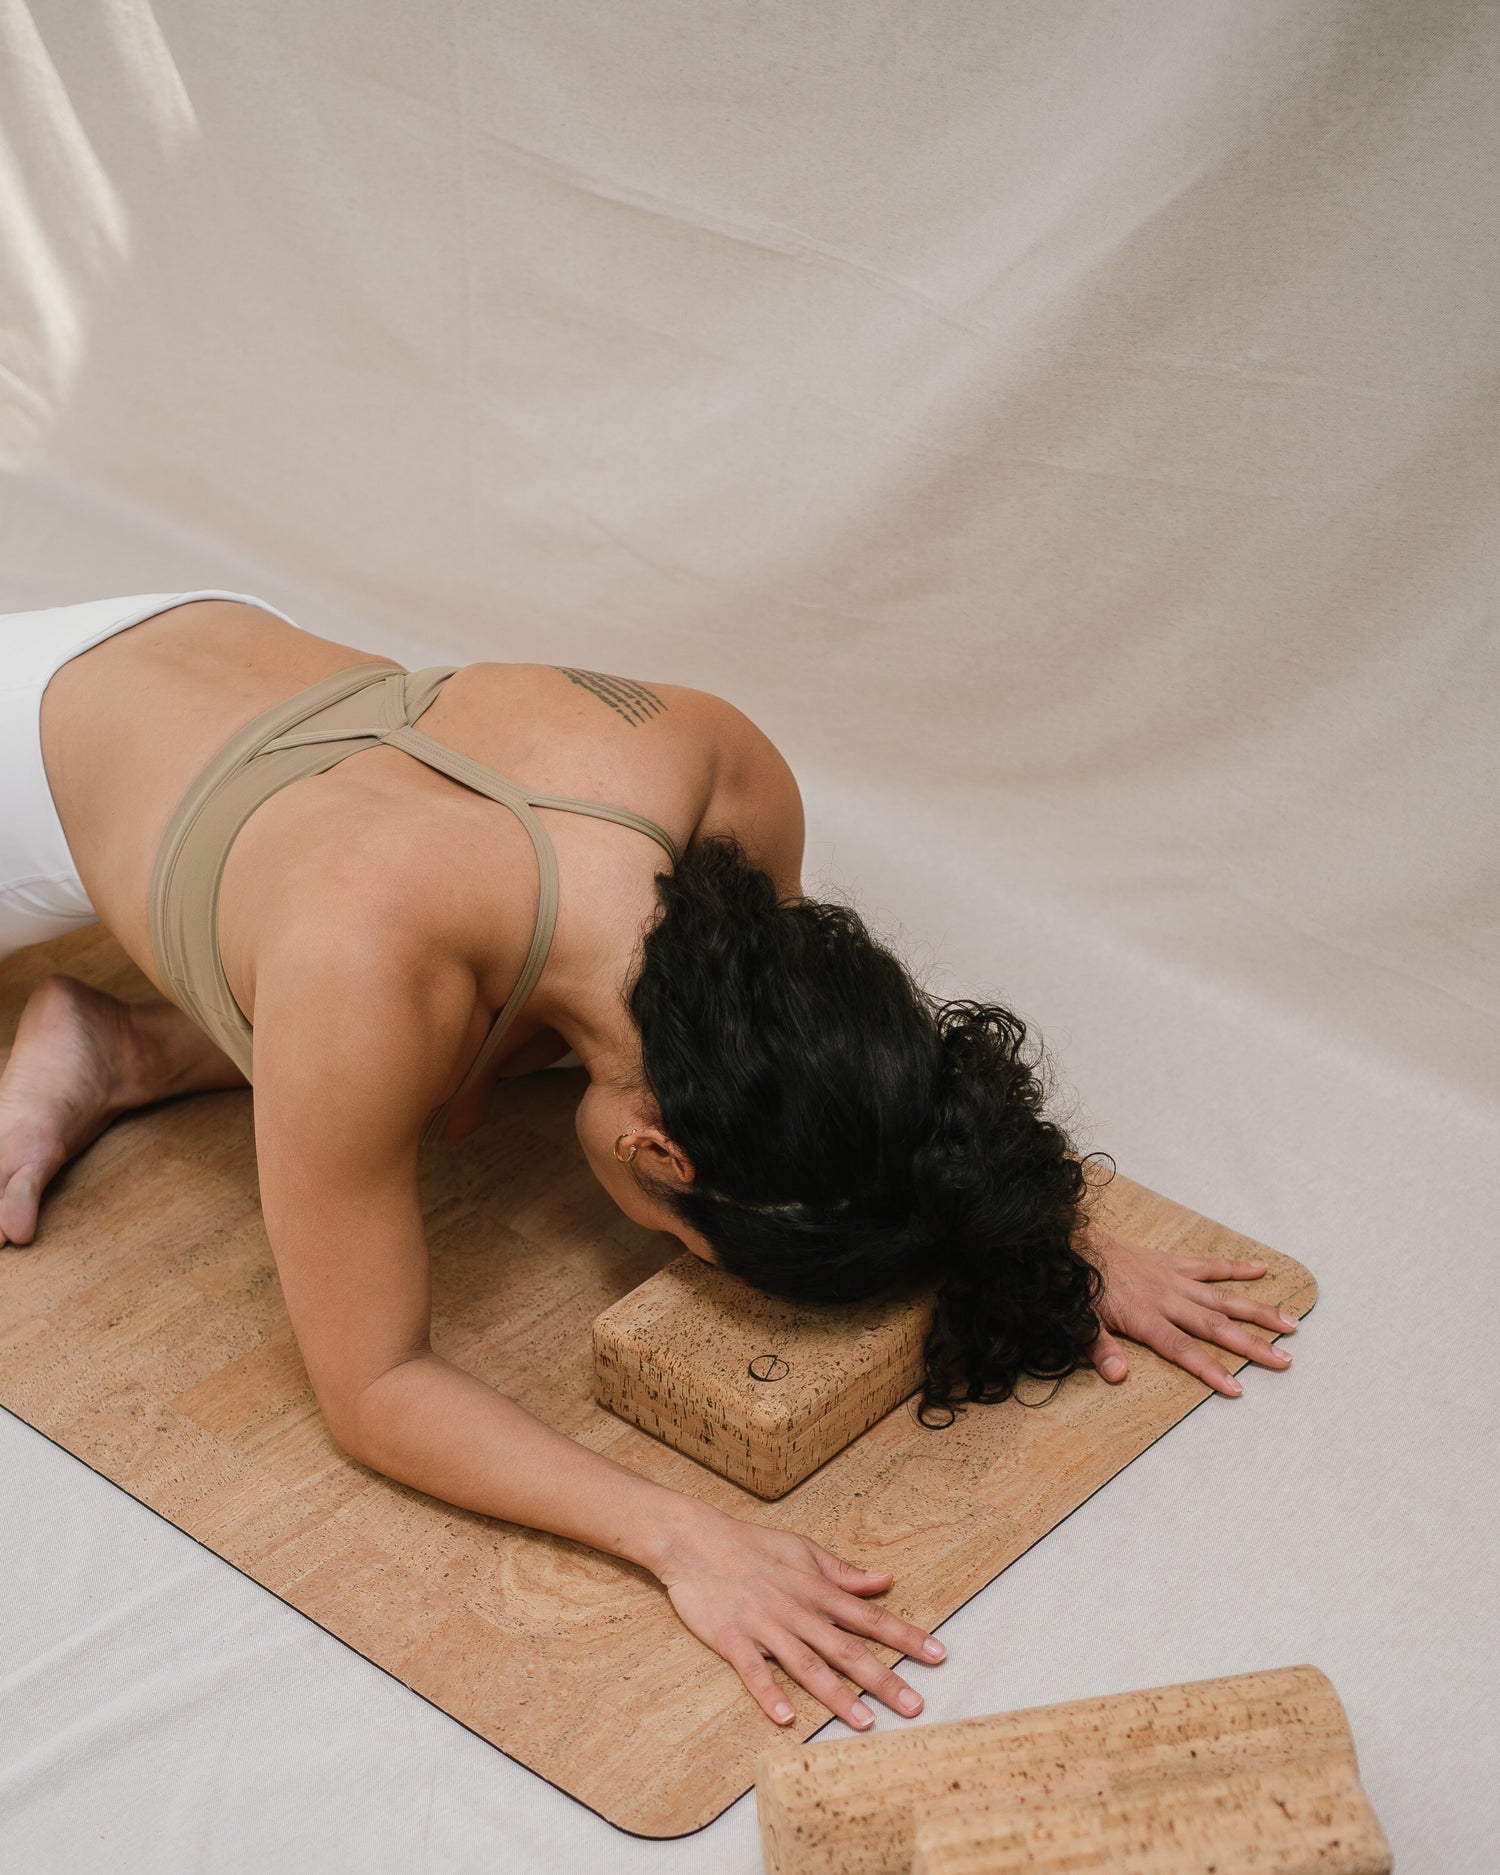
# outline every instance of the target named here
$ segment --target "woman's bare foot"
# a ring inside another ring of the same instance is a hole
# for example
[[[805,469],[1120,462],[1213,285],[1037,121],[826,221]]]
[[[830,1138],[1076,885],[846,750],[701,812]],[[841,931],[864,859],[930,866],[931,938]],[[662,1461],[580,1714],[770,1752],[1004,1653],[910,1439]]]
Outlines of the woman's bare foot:
[[[34,1239],[41,1195],[53,1176],[124,1112],[174,1095],[244,1084],[239,1071],[178,1008],[170,1004],[127,1004],[70,978],[52,975],[37,985],[23,1012],[12,1052],[0,1077],[0,1244],[26,1245]]]

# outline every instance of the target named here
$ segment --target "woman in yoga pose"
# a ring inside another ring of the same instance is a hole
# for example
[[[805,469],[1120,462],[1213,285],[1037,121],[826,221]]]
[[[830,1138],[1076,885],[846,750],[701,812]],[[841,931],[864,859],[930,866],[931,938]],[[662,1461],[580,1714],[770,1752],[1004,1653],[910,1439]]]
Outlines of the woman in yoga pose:
[[[1290,1330],[1293,1319],[1210,1283],[1261,1275],[1264,1266],[1179,1260],[1109,1236],[1087,1222],[1083,1172],[1048,1118],[1022,1023],[998,1006],[933,1003],[849,911],[801,896],[802,808],[793,775],[768,739],[727,702],[691,689],[524,663],[416,672],[311,634],[247,594],[151,594],[0,618],[0,954],[101,918],[167,1001],[126,1005],[66,978],[47,978],[30,998],[0,1084],[0,1243],[30,1244],[46,1182],[123,1111],[252,1078],[262,1210],[294,1331],[331,1434],[356,1459],[440,1499],[628,1557],[658,1575],[686,1626],[731,1663],[770,1718],[791,1721],[770,1660],[853,1726],[872,1722],[860,1690],[909,1715],[922,1701],[864,1642],[932,1661],[942,1646],[874,1598],[892,1582],[795,1534],[740,1522],[594,1455],[430,1350],[427,1254],[415,1180],[420,1139],[477,1127],[494,1079],[541,1069],[574,1050],[589,1074],[576,1125],[590,1167],[623,1212],[765,1289],[805,1299],[856,1299],[917,1270],[941,1279],[922,1410],[1005,1397],[1021,1373],[1058,1376],[1087,1361],[1118,1380],[1128,1333],[1232,1396],[1241,1388],[1194,1338],[1278,1368],[1289,1358],[1248,1329]]]

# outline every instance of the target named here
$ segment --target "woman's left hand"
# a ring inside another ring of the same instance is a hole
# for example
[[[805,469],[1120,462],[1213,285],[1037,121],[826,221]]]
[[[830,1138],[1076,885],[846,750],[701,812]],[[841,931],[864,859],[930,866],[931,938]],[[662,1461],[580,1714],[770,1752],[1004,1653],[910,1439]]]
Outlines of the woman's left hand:
[[[1269,1305],[1211,1286],[1226,1280],[1252,1280],[1266,1274],[1264,1261],[1179,1258],[1089,1226],[1080,1246],[1104,1277],[1105,1289],[1098,1306],[1102,1327],[1089,1356],[1104,1380],[1118,1383],[1129,1370],[1125,1352],[1116,1335],[1126,1335],[1192,1374],[1223,1395],[1234,1397],[1243,1393],[1239,1383],[1199,1342],[1207,1342],[1276,1370],[1289,1365],[1292,1356],[1241,1325],[1252,1323],[1278,1335],[1295,1329],[1297,1319]]]

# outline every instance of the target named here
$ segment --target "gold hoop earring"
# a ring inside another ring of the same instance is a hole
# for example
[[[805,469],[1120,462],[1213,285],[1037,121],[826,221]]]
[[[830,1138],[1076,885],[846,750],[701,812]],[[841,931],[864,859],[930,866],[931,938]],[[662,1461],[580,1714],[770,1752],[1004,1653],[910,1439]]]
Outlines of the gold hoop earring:
[[[615,1140],[613,1150],[616,1160],[623,1164],[628,1164],[634,1160],[639,1147],[634,1143],[629,1147],[628,1151],[622,1154],[620,1150],[621,1141],[626,1138],[627,1134],[623,1133]]]

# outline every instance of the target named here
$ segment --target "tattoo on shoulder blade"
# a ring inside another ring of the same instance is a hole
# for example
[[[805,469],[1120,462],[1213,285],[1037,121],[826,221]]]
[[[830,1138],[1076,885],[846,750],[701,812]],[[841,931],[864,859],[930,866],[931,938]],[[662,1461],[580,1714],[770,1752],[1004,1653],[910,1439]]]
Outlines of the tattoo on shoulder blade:
[[[632,680],[569,667],[555,667],[573,683],[587,691],[624,718],[632,726],[664,711],[667,707],[657,695],[644,685]]]

